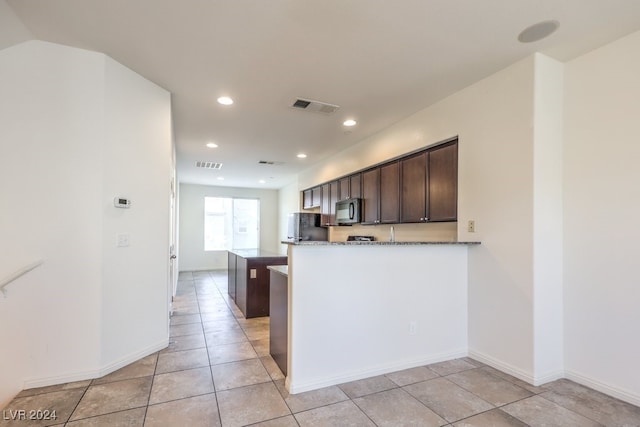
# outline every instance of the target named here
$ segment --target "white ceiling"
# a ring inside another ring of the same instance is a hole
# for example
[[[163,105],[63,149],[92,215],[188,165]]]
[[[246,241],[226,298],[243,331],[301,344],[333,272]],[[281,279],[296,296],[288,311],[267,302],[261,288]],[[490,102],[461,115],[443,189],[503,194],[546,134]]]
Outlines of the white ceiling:
[[[173,95],[175,137],[178,151],[178,171],[181,182],[248,187],[280,188],[308,166],[539,50],[563,62],[640,28],[640,0],[6,0],[35,38],[102,52],[170,91]],[[516,38],[525,27],[550,18],[560,22],[560,29],[546,40],[521,45]],[[299,97],[340,105],[340,109],[331,115],[295,110],[289,106]],[[196,159],[224,163],[220,171],[195,169]],[[214,101],[223,94],[234,98],[235,105],[225,108]],[[355,118],[359,124],[348,131],[341,124],[347,118]],[[258,165],[259,160],[283,162],[279,165]],[[220,145],[215,150],[204,147],[210,140]],[[302,151],[309,156],[302,161],[295,156]]]

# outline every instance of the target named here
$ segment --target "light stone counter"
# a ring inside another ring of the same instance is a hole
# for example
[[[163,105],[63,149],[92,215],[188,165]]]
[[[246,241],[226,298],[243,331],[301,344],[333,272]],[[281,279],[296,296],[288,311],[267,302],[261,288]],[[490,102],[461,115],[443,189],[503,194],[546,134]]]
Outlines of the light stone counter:
[[[333,242],[325,241],[293,241],[285,240],[280,243],[296,246],[362,246],[406,246],[429,245],[477,245],[482,243],[478,241],[423,241],[419,242],[399,241],[392,242],[388,241],[331,241]]]
[[[267,266],[268,269],[275,272],[280,274],[286,277],[288,276],[288,266],[286,265],[275,265],[273,266]]]

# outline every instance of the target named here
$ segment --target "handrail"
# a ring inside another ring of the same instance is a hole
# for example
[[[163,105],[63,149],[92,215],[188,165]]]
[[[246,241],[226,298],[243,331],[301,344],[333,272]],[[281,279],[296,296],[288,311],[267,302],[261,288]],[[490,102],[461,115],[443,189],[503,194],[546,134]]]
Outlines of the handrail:
[[[26,266],[7,277],[0,282],[0,290],[6,299],[7,293],[5,287],[15,280],[33,270],[43,264],[44,260],[40,259]]]

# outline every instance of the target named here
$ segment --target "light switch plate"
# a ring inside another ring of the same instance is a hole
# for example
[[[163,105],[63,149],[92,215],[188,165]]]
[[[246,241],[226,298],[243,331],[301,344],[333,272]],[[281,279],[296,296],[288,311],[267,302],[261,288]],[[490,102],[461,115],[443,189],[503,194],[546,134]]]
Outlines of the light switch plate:
[[[130,243],[130,237],[128,233],[118,233],[117,236],[117,244],[116,242],[117,247],[128,247]]]
[[[250,269],[250,278],[253,279],[257,278],[257,269]]]

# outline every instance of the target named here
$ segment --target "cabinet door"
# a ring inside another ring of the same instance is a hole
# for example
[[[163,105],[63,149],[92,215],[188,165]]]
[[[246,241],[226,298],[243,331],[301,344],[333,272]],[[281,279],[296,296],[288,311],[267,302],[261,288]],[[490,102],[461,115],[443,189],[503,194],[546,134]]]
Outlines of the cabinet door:
[[[401,160],[401,222],[407,223],[424,222],[426,219],[426,203],[427,199],[426,194],[427,189],[426,185],[427,181],[427,153],[423,152],[414,156]]]
[[[321,202],[320,206],[321,220],[321,224],[324,226],[329,225],[330,219],[330,188],[329,183],[321,185]]]
[[[350,198],[350,180],[349,176],[344,178],[339,179],[339,200],[345,200]]]
[[[452,144],[448,144],[429,151],[428,162],[428,217],[429,221],[457,221],[457,171],[458,157],[457,142]]]
[[[361,188],[361,173],[356,173],[358,174],[354,174],[349,177],[350,185],[350,198],[358,198],[362,197]]]
[[[322,225],[328,226],[335,224],[335,205],[338,200],[338,181],[334,181],[322,185],[321,198],[321,203]]]
[[[379,203],[380,177],[380,169],[376,168],[362,173],[362,191],[361,196],[363,200],[362,213],[362,223],[369,224],[375,224],[379,222],[379,217],[378,213]]]
[[[303,191],[303,209],[308,209],[313,207],[312,190],[313,189],[308,189]]]
[[[329,221],[328,221],[330,225],[334,225],[336,221],[335,220],[335,216],[336,212],[335,210],[337,201],[339,200],[339,181],[333,181],[329,183]]]
[[[320,207],[321,205],[321,188],[322,187],[318,186],[311,189],[312,195],[312,207]]]
[[[399,210],[400,206],[399,170],[399,162],[394,162],[380,167],[380,198],[379,219],[381,223],[395,223],[399,222],[400,216]]]

